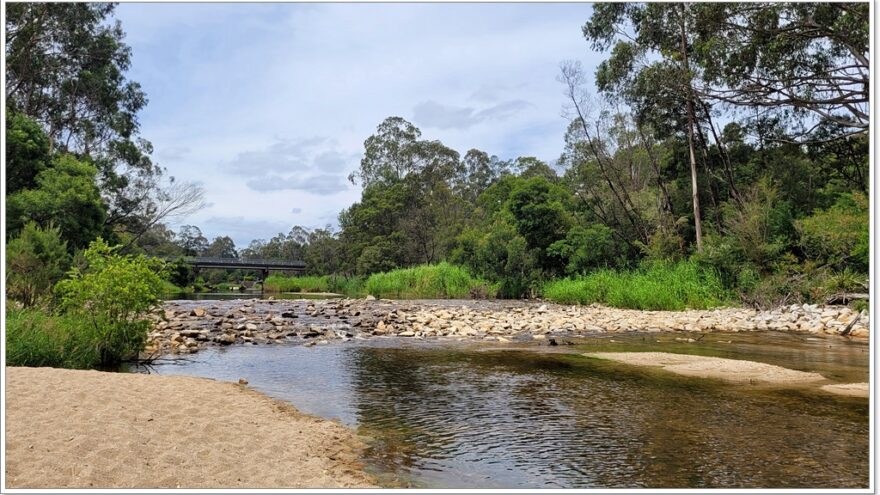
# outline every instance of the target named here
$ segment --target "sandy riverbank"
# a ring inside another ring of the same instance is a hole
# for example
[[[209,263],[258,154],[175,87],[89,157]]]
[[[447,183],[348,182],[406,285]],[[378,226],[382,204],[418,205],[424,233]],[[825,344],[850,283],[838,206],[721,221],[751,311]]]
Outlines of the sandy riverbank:
[[[323,487],[351,488],[372,486],[373,481],[361,470],[356,451],[363,447],[351,431],[337,423],[299,413],[294,408],[236,384],[197,378],[50,369],[7,367],[6,372],[6,488],[235,488],[239,487],[312,488]]]
[[[615,361],[636,366],[660,367],[667,371],[685,376],[704,378],[710,378],[739,383],[795,384],[819,382],[826,379],[818,373],[799,371],[759,362],[705,356],[656,352],[608,352],[606,353],[589,353],[584,356]]]
[[[736,383],[779,385],[820,385],[821,390],[832,394],[867,398],[870,392],[868,383],[829,384],[821,384],[826,378],[818,373],[801,371],[759,362],[705,356],[659,352],[601,352],[584,354],[585,356],[600,359],[605,359],[633,366],[658,367],[670,372],[685,376],[715,379]]]

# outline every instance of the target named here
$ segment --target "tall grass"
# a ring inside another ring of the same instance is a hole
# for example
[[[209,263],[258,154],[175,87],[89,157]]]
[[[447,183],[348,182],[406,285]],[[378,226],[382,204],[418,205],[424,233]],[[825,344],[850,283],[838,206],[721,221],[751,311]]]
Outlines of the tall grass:
[[[135,349],[141,348],[147,332],[145,322],[111,325],[93,321],[69,314],[53,315],[38,309],[20,309],[8,308],[5,316],[6,328],[6,352],[7,366],[43,366],[84,369],[112,365],[134,356]]]
[[[366,292],[377,297],[400,298],[465,298],[475,296],[485,296],[490,290],[488,284],[483,280],[472,277],[468,270],[462,267],[443,262],[435,265],[423,265],[405,269],[399,269],[388,272],[372,274],[366,281]]]
[[[647,310],[668,310],[703,309],[720,306],[729,300],[729,295],[724,289],[717,273],[712,270],[700,267],[695,263],[687,261],[676,263],[653,263],[632,271],[601,270],[580,278],[569,278],[552,281],[545,284],[543,291],[544,297],[555,302],[567,304],[584,304],[599,303],[614,307]]]
[[[287,277],[276,275],[271,275],[264,280],[263,285],[264,290],[272,292],[329,292],[329,287],[328,276],[299,276]]]

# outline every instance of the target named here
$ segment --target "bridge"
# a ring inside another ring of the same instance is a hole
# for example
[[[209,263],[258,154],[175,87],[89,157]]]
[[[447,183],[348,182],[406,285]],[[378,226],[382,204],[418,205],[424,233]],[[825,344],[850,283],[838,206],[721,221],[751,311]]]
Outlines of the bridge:
[[[262,281],[267,277],[270,271],[285,271],[300,274],[305,271],[306,264],[302,261],[298,261],[262,259],[212,258],[214,257],[185,257],[181,258],[173,258],[181,260],[196,269],[207,269],[211,268],[224,269],[232,269],[255,270],[262,272]]]

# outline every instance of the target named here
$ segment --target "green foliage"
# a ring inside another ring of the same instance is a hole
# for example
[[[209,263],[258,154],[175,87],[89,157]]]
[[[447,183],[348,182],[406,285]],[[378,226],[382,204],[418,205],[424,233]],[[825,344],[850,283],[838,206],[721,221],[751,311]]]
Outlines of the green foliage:
[[[154,196],[151,192],[161,171],[149,158],[153,146],[138,135],[139,125],[137,114],[148,102],[139,84],[126,78],[131,62],[131,48],[124,43],[124,32],[120,23],[113,18],[115,3],[74,3],[58,2],[44,4],[20,3],[6,7],[6,101],[9,108],[27,115],[40,123],[60,153],[70,153],[91,161],[100,172],[102,194],[106,199],[115,225],[138,224],[143,220],[143,212],[150,207]],[[60,216],[55,219],[72,248],[85,246],[93,238],[75,239],[68,237]],[[76,218],[87,213],[67,209],[69,217]]]
[[[11,194],[24,189],[33,189],[36,185],[36,176],[49,166],[51,159],[49,139],[37,122],[23,114],[7,109],[6,132],[6,176],[7,194]]]
[[[863,193],[842,194],[837,202],[830,208],[818,211],[811,216],[800,220],[796,224],[800,237],[800,244],[806,255],[841,269],[848,267],[865,273],[868,269],[869,256],[868,199]]]
[[[741,206],[729,202],[721,207],[724,222],[723,231],[734,246],[736,258],[745,260],[759,267],[767,268],[776,261],[788,248],[794,235],[794,231],[790,209],[786,201],[780,201],[778,193],[767,180],[759,180],[748,194],[744,195]]]
[[[147,313],[159,303],[159,297],[165,288],[163,277],[163,263],[159,260],[138,256],[124,256],[117,253],[119,247],[111,247],[100,238],[92,243],[83,254],[86,264],[83,268],[75,266],[69,273],[69,278],[57,283],[56,290],[61,298],[61,309],[68,315],[89,322],[94,330],[97,350],[103,364],[111,364],[134,356],[144,347],[150,322],[145,319]]]
[[[411,268],[394,270],[390,272],[373,274],[366,281],[366,293],[379,297],[402,298],[467,298],[477,294],[487,292],[487,283],[482,280],[472,277],[468,270],[462,267],[445,263],[434,265],[423,265]]]
[[[8,308],[5,318],[6,326],[6,354],[7,366],[56,367],[80,369],[108,368],[113,370],[117,360],[108,360],[107,338],[101,328],[94,325],[92,321],[78,314],[52,314],[40,309],[20,309]]]
[[[10,241],[6,247],[6,283],[7,297],[21,303],[26,307],[33,306],[43,299],[51,295],[52,288],[64,275],[70,264],[70,259],[65,242],[61,240],[60,230],[50,225],[44,229],[31,222],[24,227],[18,236]]]
[[[271,292],[330,292],[329,276],[299,276],[287,277],[276,275],[271,275],[265,279],[263,284],[264,290]]]
[[[53,160],[52,166],[40,172],[36,177],[36,188],[22,190],[7,197],[7,237],[15,235],[30,221],[44,227],[53,222],[60,230],[63,240],[67,241],[69,249],[77,249],[85,246],[103,232],[106,215],[106,209],[96,184],[97,171],[95,167],[70,155],[60,155]]]
[[[563,240],[557,241],[548,247],[548,253],[559,258],[565,267],[565,271],[570,275],[585,274],[597,268],[613,266],[616,262],[618,257],[617,248],[611,229],[603,225],[597,224],[585,228],[577,225],[571,229]]]
[[[626,271],[600,270],[584,277],[555,280],[545,284],[543,292],[544,297],[555,302],[570,304],[586,304],[599,303],[614,307],[647,310],[669,310],[702,309],[720,306],[728,301],[729,297],[716,274],[691,262],[667,263],[649,263],[638,270]]]

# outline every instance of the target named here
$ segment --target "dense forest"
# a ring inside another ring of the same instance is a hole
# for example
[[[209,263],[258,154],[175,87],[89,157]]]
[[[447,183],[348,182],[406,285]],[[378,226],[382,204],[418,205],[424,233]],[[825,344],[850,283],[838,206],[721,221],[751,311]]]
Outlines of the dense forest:
[[[238,248],[228,236],[208,240],[193,224],[172,232],[168,222],[205,206],[199,185],[178,183],[149,158],[153,147],[139,134],[137,114],[148,102],[138,83],[125,79],[131,56],[120,25],[112,22],[113,4],[7,4],[6,149],[7,295],[28,306],[45,297],[71,267],[84,266],[82,251],[99,236],[125,254],[302,259],[311,274],[355,279],[403,268],[446,262],[487,283],[480,295],[512,298],[542,296],[550,281],[567,282],[571,290],[597,274],[649,278],[687,272],[698,284],[717,284],[726,301],[759,306],[821,300],[836,292],[864,292],[869,264],[869,5],[865,3],[773,3],[597,3],[583,26],[584,48],[606,55],[595,74],[585,74],[578,61],[561,62],[558,77],[568,127],[558,159],[551,164],[529,156],[501,160],[488,150],[453,150],[401,117],[387,117],[364,142],[363,159],[349,180],[363,188],[360,200],[339,214],[339,229],[294,227],[288,232]],[[170,266],[170,279],[177,285],[216,283],[244,277],[242,273],[206,272],[198,279],[180,263]]]

